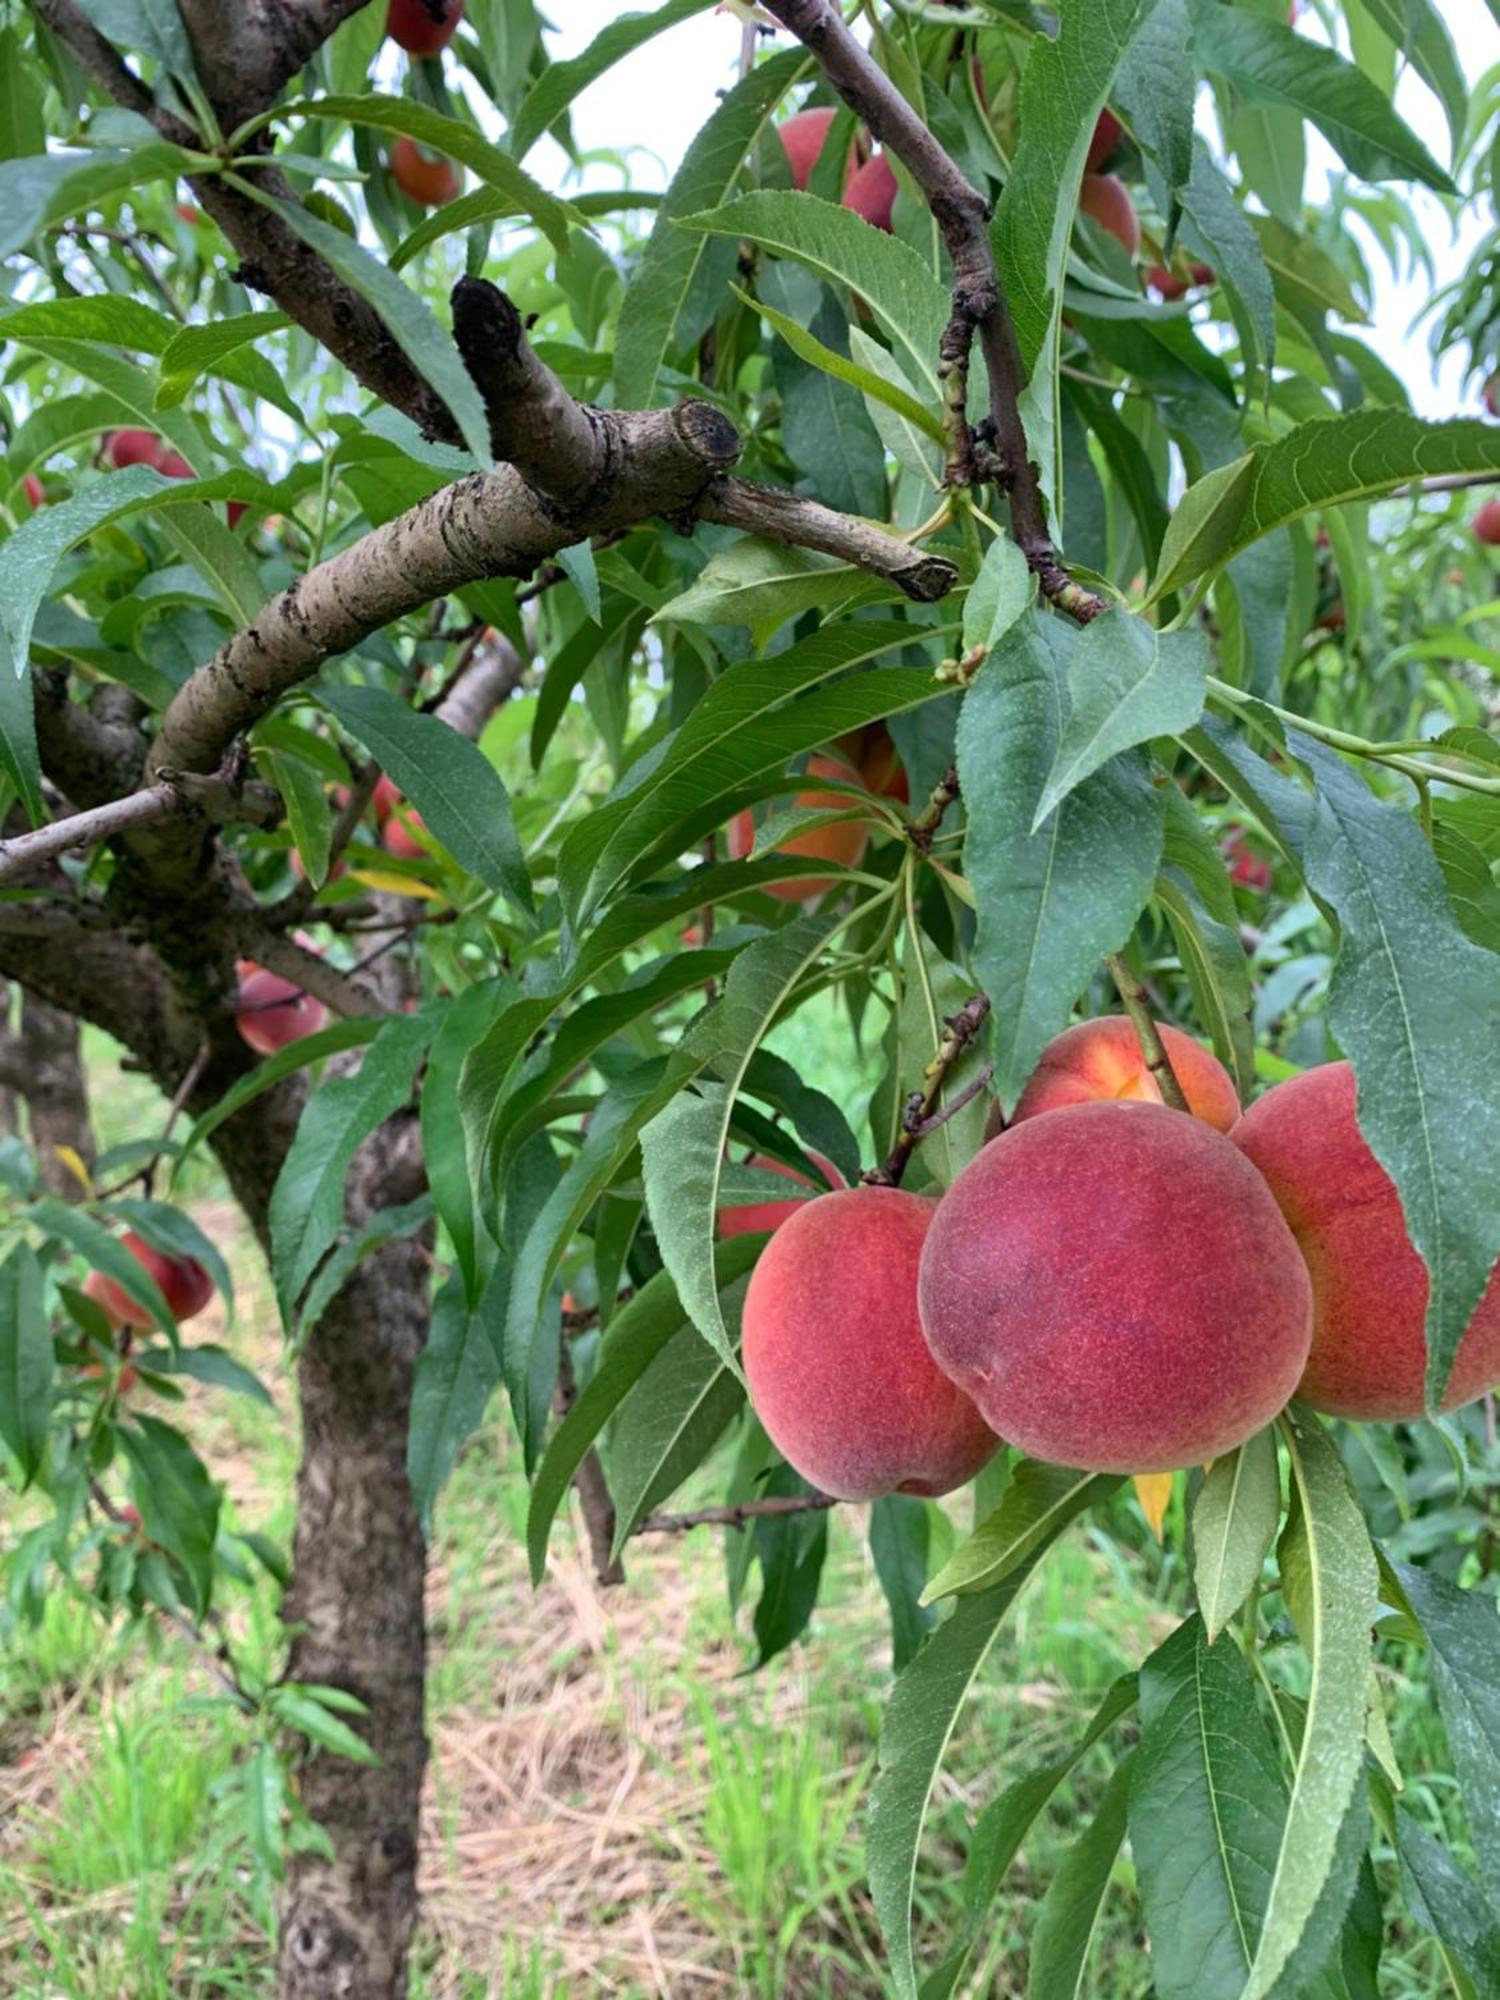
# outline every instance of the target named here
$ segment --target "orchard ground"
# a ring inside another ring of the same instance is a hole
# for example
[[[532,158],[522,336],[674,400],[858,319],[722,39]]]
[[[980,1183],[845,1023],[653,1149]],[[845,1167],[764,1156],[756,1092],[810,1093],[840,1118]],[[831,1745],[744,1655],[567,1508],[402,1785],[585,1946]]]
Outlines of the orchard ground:
[[[864,1875],[862,1818],[889,1664],[889,1624],[855,1507],[835,1511],[825,1592],[807,1639],[755,1676],[748,1614],[727,1629],[719,1530],[635,1540],[626,1590],[599,1591],[579,1523],[555,1540],[547,1583],[533,1595],[524,1570],[525,1483],[511,1425],[497,1402],[439,1502],[429,1586],[432,1763],[423,1808],[423,1915],[413,1992],[423,2000],[562,2000],[562,1996],[754,1996],[754,2000],[878,2000],[887,1990]],[[210,1683],[190,1646],[157,1627],[104,1631],[88,1609],[55,1592],[39,1632],[11,1634],[0,1670],[0,1993],[22,2000],[168,2000],[271,1994],[270,1893],[239,1834],[245,1808],[232,1789],[245,1735],[223,1708],[191,1710]],[[1128,1497],[1070,1537],[1028,1587],[989,1664],[940,1785],[919,1888],[919,1941],[937,1947],[957,1920],[967,1822],[1005,1783],[1071,1741],[1110,1683],[1161,1643],[1188,1603],[1180,1480],[1160,1546]],[[277,1407],[189,1385],[193,1430],[239,1524],[287,1540],[298,1442],[290,1372],[264,1267],[208,1163],[188,1170],[189,1206],[230,1257],[238,1296],[237,1323],[226,1331],[217,1301],[199,1325],[258,1369]],[[1102,1791],[1109,1765],[1098,1752],[1059,1795],[1013,1868],[972,1993],[1020,1998],[1026,1987],[1027,1912]],[[1446,1761],[1425,1681],[1389,1675],[1385,1691],[1410,1802],[1470,1859],[1449,1781],[1421,1777]],[[1095,2000],[1140,2000],[1150,1976],[1128,1860],[1121,1860],[1089,1991]],[[101,1144],[118,1142],[160,1117],[160,1101],[92,1030],[85,1039]],[[1448,1992],[1436,1947],[1404,1930],[1392,1863],[1381,1863],[1391,1935],[1382,1990],[1394,2000]],[[853,1111],[873,1078],[837,1070],[844,1035],[831,1015],[798,1022],[796,1059]],[[225,1610],[240,1658],[254,1666],[277,1658],[275,1591],[264,1579],[255,1590],[230,1585]],[[705,1472],[672,1503],[687,1509],[720,1497]],[[1295,1689],[1306,1665],[1286,1646],[1269,1659]],[[956,1533],[971,1525],[966,1495],[945,1505]],[[24,1505],[3,1528],[7,1544],[29,1523]]]

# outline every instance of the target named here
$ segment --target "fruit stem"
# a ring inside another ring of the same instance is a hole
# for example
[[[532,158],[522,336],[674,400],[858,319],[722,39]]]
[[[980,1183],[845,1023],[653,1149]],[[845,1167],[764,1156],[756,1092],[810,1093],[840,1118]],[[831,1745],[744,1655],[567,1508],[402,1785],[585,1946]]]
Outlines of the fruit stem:
[[[1147,993],[1120,954],[1107,954],[1105,961],[1126,1012],[1134,1026],[1148,1070],[1157,1083],[1164,1105],[1187,1113],[1190,1108],[1180,1083],[1173,1069],[1157,1024],[1151,1012]]]

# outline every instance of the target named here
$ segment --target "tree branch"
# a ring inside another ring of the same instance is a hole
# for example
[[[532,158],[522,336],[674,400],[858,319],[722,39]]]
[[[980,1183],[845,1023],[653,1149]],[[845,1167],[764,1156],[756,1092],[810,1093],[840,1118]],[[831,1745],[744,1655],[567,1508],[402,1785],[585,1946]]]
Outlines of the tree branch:
[[[710,485],[697,507],[698,518],[792,545],[816,549],[888,580],[915,602],[932,602],[944,596],[957,583],[957,568],[945,558],[925,553],[884,530],[790,492],[726,476]]]
[[[815,1493],[789,1496],[776,1496],[674,1514],[663,1513],[647,1515],[634,1529],[633,1534],[685,1532],[704,1525],[720,1525],[741,1528],[758,1519],[782,1517],[829,1509],[838,1504],[834,1497]]]
[[[934,1056],[924,1070],[925,1088],[911,1092],[903,1111],[901,1133],[884,1163],[861,1174],[862,1185],[898,1187],[917,1143],[937,1129],[985,1088],[993,1073],[993,1065],[986,1065],[949,1105],[939,1110],[943,1088],[949,1073],[981,1029],[991,1006],[986,994],[975,993],[954,1016],[945,1018],[945,1033]]]

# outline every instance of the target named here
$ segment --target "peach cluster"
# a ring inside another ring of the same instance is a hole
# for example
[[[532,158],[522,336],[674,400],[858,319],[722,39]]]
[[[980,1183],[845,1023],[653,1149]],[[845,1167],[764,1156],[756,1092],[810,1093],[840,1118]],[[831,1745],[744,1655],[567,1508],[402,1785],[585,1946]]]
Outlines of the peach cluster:
[[[759,1208],[737,1227],[774,1230],[748,1285],[742,1348],[752,1402],[774,1443],[805,1478],[836,1498],[948,1491],[970,1479],[1002,1440],[1045,1462],[1108,1473],[1163,1472],[1212,1461],[1266,1426],[1294,1394],[1333,1416],[1401,1421],[1424,1414],[1426,1270],[1408,1238],[1397,1191],[1358,1130],[1353,1071],[1337,1062],[1273,1087],[1242,1117],[1231,1079],[1210,1053],[1170,1026],[1162,1034],[1190,1114],[1166,1107],[1129,1021],[1112,1017],[1071,1028],[1045,1051],[1008,1127],[989,1140],[938,1201],[870,1184]],[[1443,1408],[1470,1401],[1500,1378],[1500,1270],[1461,1344]]]

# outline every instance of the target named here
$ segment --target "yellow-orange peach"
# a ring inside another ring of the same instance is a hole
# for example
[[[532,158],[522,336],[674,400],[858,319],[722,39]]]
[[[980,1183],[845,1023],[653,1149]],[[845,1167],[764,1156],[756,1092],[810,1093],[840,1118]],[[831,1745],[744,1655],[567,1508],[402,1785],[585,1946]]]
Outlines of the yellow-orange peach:
[[[1012,1123],[1070,1104],[1107,1100],[1161,1104],[1163,1095],[1144,1059],[1137,1034],[1127,1016],[1106,1016],[1072,1026],[1046,1047],[1016,1106]],[[1238,1095],[1228,1074],[1214,1056],[1190,1036],[1164,1022],[1159,1025],[1165,1050],[1193,1115],[1227,1134],[1241,1115]]]
[[[1355,1078],[1348,1062],[1315,1068],[1273,1087],[1252,1105],[1231,1136],[1268,1182],[1300,1246],[1312,1279],[1314,1310],[1313,1346],[1299,1393],[1317,1408],[1345,1418],[1393,1421],[1423,1415],[1426,1354],[1424,1327],[1429,1287],[1427,1269],[1410,1241],[1396,1188],[1358,1129]],[[1497,1270],[1464,1335],[1441,1407],[1449,1410],[1472,1400],[1500,1380],[1500,1276]]]
[[[864,853],[869,838],[868,827],[859,821],[844,819],[793,836],[781,845],[780,852],[853,867]],[[766,892],[782,900],[800,901],[826,891],[831,885],[831,878],[812,876],[770,885]],[[728,842],[731,858],[740,859],[753,852],[756,831],[752,812],[747,808],[729,825]],[[848,783],[858,783],[858,775],[851,767],[836,759],[818,754],[808,761],[807,776],[833,778]],[[835,810],[852,804],[847,795],[811,789],[797,793],[794,803],[800,807]]]
[[[930,1200],[895,1189],[862,1186],[831,1192],[800,1204],[764,1249],[750,1280],[743,1313],[743,1358],[752,1404],[772,1440],[797,1471],[824,1492],[845,1499],[871,1499],[892,1491],[935,1496],[965,1484],[991,1456],[999,1443],[971,1402],[936,1366],[923,1338],[917,1310],[917,1266],[935,1209]]]
[[[727,1206],[719,1211],[718,1221],[719,1233],[722,1238],[757,1232],[774,1232],[805,1203],[802,1197],[779,1201],[771,1200]],[[767,1170],[810,1188],[816,1184],[792,1167],[769,1156],[756,1155],[748,1163],[755,1168]],[[842,1177],[832,1163],[818,1153],[809,1156],[817,1165],[829,1186],[842,1186]]]
[[[1232,1142],[1203,1121],[1158,1105],[1094,1101],[1027,1120],[986,1145],[944,1195],[923,1250],[919,1286],[921,1321],[934,1358],[999,1434],[1034,1457],[1066,1466],[1117,1474],[1173,1470],[1206,1461],[1236,1446],[1271,1420],[1296,1388],[1310,1349],[1312,1290],[1297,1244],[1264,1180]]]

